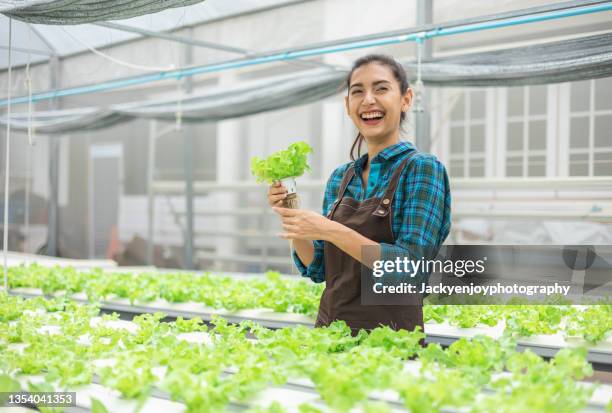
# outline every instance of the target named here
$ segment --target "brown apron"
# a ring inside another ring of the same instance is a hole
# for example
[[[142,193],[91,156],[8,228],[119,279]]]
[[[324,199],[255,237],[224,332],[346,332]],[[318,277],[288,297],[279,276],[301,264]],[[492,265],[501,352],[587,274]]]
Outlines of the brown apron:
[[[415,297],[415,305],[361,305],[361,263],[331,243],[325,241],[324,248],[326,287],[321,298],[319,310],[315,326],[326,326],[335,320],[344,320],[355,334],[361,329],[371,330],[381,325],[386,325],[396,330],[403,329],[412,330],[417,326],[423,327],[422,300]],[[409,157],[405,159],[395,171],[385,192],[383,198],[369,198],[361,202],[349,197],[344,197],[345,190],[355,174],[353,165],[345,173],[337,198],[329,212],[327,217],[356,231],[367,238],[379,243],[395,243],[392,227],[392,208],[394,195],[402,172],[408,162],[416,152],[415,150]]]

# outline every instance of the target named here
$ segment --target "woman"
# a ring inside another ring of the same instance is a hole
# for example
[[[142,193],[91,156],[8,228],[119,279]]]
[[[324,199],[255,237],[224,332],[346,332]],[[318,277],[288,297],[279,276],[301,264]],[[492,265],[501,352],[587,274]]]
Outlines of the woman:
[[[347,78],[348,93],[345,98],[346,112],[359,131],[350,153],[352,161],[335,169],[327,184],[323,206],[323,216],[311,211],[286,209],[281,207],[286,191],[279,183],[269,188],[268,201],[281,218],[284,230],[281,237],[292,241],[294,260],[301,273],[316,282],[326,281],[326,288],[322,296],[316,326],[325,326],[336,320],[344,320],[351,328],[354,334],[360,329],[373,329],[380,325],[387,325],[394,329],[413,329],[417,326],[423,328],[422,301],[418,296],[411,306],[393,305],[361,305],[361,264],[371,267],[374,259],[391,260],[403,256],[421,258],[416,251],[420,246],[437,251],[450,231],[450,194],[447,174],[443,165],[432,155],[419,152],[410,142],[400,142],[401,124],[411,106],[413,95],[402,66],[391,57],[380,55],[368,55],[357,60]],[[360,156],[361,145],[364,140],[367,145],[367,154]],[[374,251],[373,256],[366,257],[363,251]],[[358,159],[352,155],[356,147]]]

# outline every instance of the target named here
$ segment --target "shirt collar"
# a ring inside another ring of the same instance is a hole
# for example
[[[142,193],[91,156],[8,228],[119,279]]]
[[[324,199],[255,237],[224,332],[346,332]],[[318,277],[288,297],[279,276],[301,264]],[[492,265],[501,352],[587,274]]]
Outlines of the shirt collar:
[[[379,153],[372,159],[372,163],[383,163],[392,159],[399,155],[404,153],[410,151],[416,150],[416,147],[410,142],[404,141],[403,141],[388,147],[383,150]],[[354,164],[356,172],[361,173],[368,158],[368,154],[366,153],[356,160]]]

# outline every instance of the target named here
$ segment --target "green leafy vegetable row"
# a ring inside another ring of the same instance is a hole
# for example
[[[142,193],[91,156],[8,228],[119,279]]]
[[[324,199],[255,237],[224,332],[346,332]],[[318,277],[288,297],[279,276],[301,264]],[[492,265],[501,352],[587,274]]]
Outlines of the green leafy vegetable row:
[[[17,266],[9,269],[9,288],[27,287],[40,289],[46,294],[61,292],[71,294],[84,292],[92,303],[114,297],[129,299],[130,303],[147,303],[161,298],[173,303],[193,302],[214,308],[223,308],[231,311],[244,309],[267,308],[279,312],[289,312],[308,315],[312,317],[316,316],[323,285],[302,281],[298,281],[281,277],[277,272],[268,272],[265,278],[259,277],[238,280],[224,276],[205,274],[173,273],[169,274],[149,273],[111,273],[99,271],[84,272],[69,268],[48,268],[33,264],[29,266]]]
[[[65,292],[69,294],[84,292],[91,302],[117,297],[129,299],[131,303],[142,302],[164,299],[171,303],[191,302],[200,303],[208,307],[232,310],[267,308],[276,311],[302,314],[315,318],[324,286],[302,280],[293,280],[281,277],[278,273],[268,272],[265,277],[241,280],[223,276],[207,274],[201,275],[183,273],[171,274],[148,273],[136,274],[124,273],[84,272],[69,268],[49,268],[36,265],[13,267],[9,271],[9,284],[11,288],[24,287],[39,288],[46,294]],[[562,333],[567,337],[579,337],[596,344],[612,335],[612,305],[592,305],[585,308],[560,303],[555,305],[428,305],[424,307],[425,322],[447,323],[462,328],[475,327],[479,325],[494,326],[500,323],[505,323],[505,332],[510,335],[523,337],[532,335]]]
[[[168,392],[172,398],[185,404],[188,412],[221,412],[234,402],[248,403],[262,389],[297,379],[309,379],[321,397],[321,403],[299,406],[302,413],[319,412],[323,409],[344,412],[360,405],[364,411],[390,412],[388,403],[372,400],[373,391],[392,390],[402,404],[412,412],[439,412],[443,409],[460,408],[470,412],[531,412],[536,411],[575,412],[584,408],[594,389],[575,382],[592,374],[591,366],[585,361],[586,349],[563,349],[549,362],[530,352],[517,352],[512,337],[496,340],[483,336],[458,340],[445,350],[435,343],[421,348],[422,333],[378,328],[369,333],[362,331],[354,338],[345,323],[337,322],[327,328],[315,329],[303,327],[269,330],[251,321],[233,325],[217,317],[210,328],[198,319],[161,322],[164,314],[145,314],[134,317],[135,331],[110,326],[118,315],[104,315],[101,322],[93,322],[99,310],[93,305],[83,306],[64,299],[24,299],[0,293],[0,385],[11,387],[18,375],[44,374],[47,383],[58,383],[64,388],[89,384],[95,375],[106,386],[118,390],[124,398],[145,400],[154,388]],[[209,333],[210,344],[194,343],[181,339],[180,333]],[[285,411],[279,403],[253,409],[274,412]],[[57,334],[48,333],[48,326],[56,326]],[[95,360],[109,360],[113,363],[99,364]],[[161,378],[156,371],[161,367],[165,371]],[[96,404],[96,409],[101,412],[104,407]],[[421,364],[413,364],[416,357]]]

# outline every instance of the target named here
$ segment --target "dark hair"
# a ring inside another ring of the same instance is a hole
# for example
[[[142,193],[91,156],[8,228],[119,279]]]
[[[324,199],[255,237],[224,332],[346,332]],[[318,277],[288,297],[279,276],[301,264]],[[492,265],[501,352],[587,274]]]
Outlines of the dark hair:
[[[388,67],[392,72],[400,87],[400,91],[403,95],[408,90],[409,84],[405,71],[401,64],[392,57],[387,55],[377,54],[370,54],[357,59],[354,63],[346,79],[346,87],[349,88],[352,75],[355,70],[365,65],[372,63],[376,63]],[[364,139],[363,135],[359,132],[351,147],[350,154],[351,160],[355,161],[354,151],[357,146],[357,158],[361,157],[361,145]],[[406,118],[406,113],[402,111],[400,119],[400,126]]]

